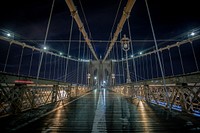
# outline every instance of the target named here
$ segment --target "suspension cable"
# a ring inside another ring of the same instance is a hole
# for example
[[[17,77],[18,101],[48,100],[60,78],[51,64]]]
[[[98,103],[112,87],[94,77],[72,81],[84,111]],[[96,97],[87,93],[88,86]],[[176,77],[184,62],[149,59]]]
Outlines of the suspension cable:
[[[160,59],[159,50],[158,52],[158,47],[155,35],[153,26],[150,13],[148,5],[147,0],[145,0],[145,2],[147,10],[150,23],[153,36],[156,49],[156,51],[159,63],[160,68],[163,81],[164,88],[166,95],[167,100],[166,98],[169,108],[170,112],[171,110],[170,104],[169,95],[167,91],[165,77],[163,71],[162,64]]]
[[[118,73],[119,77],[119,85],[121,82],[121,78],[120,65],[119,67],[120,63],[121,62],[117,62],[118,70],[119,75]],[[118,45],[114,45],[116,46],[116,49],[117,57],[116,57],[118,60],[119,56]]]
[[[151,77],[153,80],[153,71],[152,58],[152,54],[150,54],[150,60],[151,72]]]
[[[84,62],[82,62],[82,66],[81,70],[82,68],[81,75],[81,84],[83,84],[83,78],[84,74],[83,76],[84,66]],[[85,48],[86,46],[84,42],[83,56],[84,59],[85,56]]]
[[[173,64],[171,54],[170,48],[168,48],[170,61],[170,65],[172,74],[174,77]]]
[[[31,57],[30,62],[29,68],[28,77],[30,77],[31,71],[32,66],[33,56],[34,49],[32,49]]]
[[[159,52],[161,52],[160,56],[161,54],[161,59],[163,70],[164,76],[165,74],[165,67],[164,63],[163,54],[162,50]]]
[[[143,75],[142,74],[144,81],[146,78],[145,71],[145,67],[144,56],[142,58],[142,63]]]
[[[52,6],[51,9],[49,18],[46,31],[44,43],[43,45],[46,46],[46,42],[48,35],[50,24],[53,11],[55,0],[53,0]],[[37,80],[38,80],[40,73],[40,71],[42,63],[44,52],[43,50],[42,52],[39,64],[38,69],[37,76]]]
[[[53,77],[53,81],[55,78],[56,66],[56,64],[57,60],[55,59],[59,56],[55,56],[54,59],[54,66]]]
[[[122,73],[123,79],[123,83],[127,82],[126,81],[125,78],[126,80],[125,76],[124,63],[124,61],[121,62],[122,66]],[[124,60],[123,55],[123,50],[121,48],[120,52],[121,50],[121,58],[123,58]]]
[[[156,52],[153,54],[155,54],[154,58],[155,57],[156,72],[156,77],[157,75],[156,79],[157,78],[159,77],[158,68],[158,59],[156,55]]]
[[[57,78],[55,79],[59,80],[59,77],[60,73],[59,75],[60,69],[60,58],[61,57],[57,56],[58,60],[57,61],[57,69],[56,70]]]
[[[137,84],[137,75],[136,71],[135,58],[133,58],[133,65],[134,69],[135,81]],[[130,40],[132,40],[132,36],[130,27],[129,18],[127,20],[128,25],[129,35]],[[131,52],[132,56],[134,56],[133,47],[132,41],[130,41],[131,45]]]
[[[64,73],[63,75],[63,65],[64,59],[61,55],[61,69],[60,67],[61,71],[60,69],[61,72],[60,72],[63,78]],[[63,81],[62,77],[61,80],[62,81]]]
[[[77,63],[77,78],[76,81],[78,85],[79,77],[79,60]],[[80,53],[81,41],[79,41],[78,54],[78,58],[80,58]],[[81,32],[79,32],[79,40],[81,40]]]
[[[183,63],[182,56],[179,44],[178,46],[178,50],[180,58],[181,65],[182,69],[182,73],[185,74]]]
[[[149,79],[149,73],[148,69],[149,71],[148,66],[148,55],[146,55],[146,64],[145,62],[146,66],[146,71],[147,69],[146,73],[147,71],[147,75],[146,79]]]
[[[45,53],[45,59],[44,63],[45,61],[44,66],[44,79],[46,76],[46,67],[47,57],[47,53]]]
[[[91,33],[88,22],[86,18],[86,16],[82,5],[81,0],[79,0],[80,6],[85,20],[87,28],[89,32],[89,37],[92,38]]]
[[[12,43],[10,43],[8,49],[5,63],[3,72],[7,71],[6,70],[8,60],[9,56]]]
[[[20,75],[21,66],[23,57],[24,50],[24,46],[22,46],[22,51],[21,52],[19,65],[18,71],[18,75]]]
[[[119,13],[120,8],[121,6],[122,0],[120,0],[120,2],[118,6],[117,12],[114,20],[113,25],[111,29],[109,40],[111,40],[112,36],[112,33],[117,19],[117,17]],[[109,41],[108,40],[107,47],[106,49],[108,49],[108,44],[111,42]],[[108,50],[104,51],[106,52]]]
[[[51,66],[52,60],[52,55],[51,53],[50,60],[49,73],[49,79],[51,79],[51,72],[52,64]]]
[[[192,49],[194,58],[197,71],[199,71],[198,63],[197,62],[196,55],[194,49],[193,44],[194,43],[190,42]]]
[[[70,33],[69,40],[71,40],[72,36],[73,22],[74,21],[73,16],[71,22]],[[65,75],[65,82],[67,78],[68,68],[68,64],[69,60],[68,58],[66,62]],[[67,55],[69,58],[70,49],[71,45],[71,41],[69,41],[68,48]]]

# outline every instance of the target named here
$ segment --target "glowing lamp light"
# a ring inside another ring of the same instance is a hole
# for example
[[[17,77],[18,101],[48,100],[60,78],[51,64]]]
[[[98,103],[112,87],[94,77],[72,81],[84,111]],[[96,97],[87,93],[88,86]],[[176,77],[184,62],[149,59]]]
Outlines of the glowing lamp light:
[[[62,55],[62,52],[58,53],[61,55]]]
[[[42,48],[45,50],[47,50],[47,47],[45,46]]]
[[[140,56],[142,53],[143,52],[139,52]]]
[[[98,77],[94,77],[95,81],[97,78]]]

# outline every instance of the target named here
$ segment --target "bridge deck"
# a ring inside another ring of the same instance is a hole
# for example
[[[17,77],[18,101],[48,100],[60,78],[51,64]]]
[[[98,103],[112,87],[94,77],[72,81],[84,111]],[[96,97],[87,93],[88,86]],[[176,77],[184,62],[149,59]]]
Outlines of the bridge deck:
[[[129,132],[177,132],[198,132],[200,126],[196,125],[190,121],[181,118],[174,114],[170,114],[166,111],[160,108],[152,106],[140,101],[133,101],[131,102],[113,92],[104,89],[102,90],[95,90],[78,99],[63,107],[53,112],[48,114],[43,117],[28,124],[24,126],[18,124],[14,129],[18,129],[12,132],[27,132],[25,133],[32,132],[37,133],[73,132]],[[0,125],[6,125],[5,123],[6,121],[0,118]],[[5,131],[2,132],[6,132],[5,128],[10,128],[5,126],[0,129]],[[13,122],[7,119],[11,123]],[[21,126],[21,128],[17,128]]]

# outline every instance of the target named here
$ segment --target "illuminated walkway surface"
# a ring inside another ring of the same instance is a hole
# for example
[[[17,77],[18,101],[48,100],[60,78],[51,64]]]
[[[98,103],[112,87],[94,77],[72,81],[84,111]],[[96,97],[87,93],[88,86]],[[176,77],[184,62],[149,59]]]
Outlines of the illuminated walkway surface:
[[[95,133],[102,132],[100,133],[113,132],[155,132],[159,133],[168,132],[200,132],[200,125],[195,125],[195,123],[186,119],[180,118],[177,114],[169,115],[165,110],[150,106],[140,101],[135,101],[131,102],[113,92],[103,89],[101,90],[95,90],[59,109],[54,112],[48,114],[43,117],[28,124],[18,129],[21,125],[17,125],[15,132],[19,132],[20,133],[24,132],[28,133],[32,132],[37,133],[45,133],[68,132],[89,132]],[[7,121],[12,123],[12,121],[0,119],[0,125],[5,127]],[[1,131],[4,127],[1,127],[0,132],[2,133],[7,131]]]

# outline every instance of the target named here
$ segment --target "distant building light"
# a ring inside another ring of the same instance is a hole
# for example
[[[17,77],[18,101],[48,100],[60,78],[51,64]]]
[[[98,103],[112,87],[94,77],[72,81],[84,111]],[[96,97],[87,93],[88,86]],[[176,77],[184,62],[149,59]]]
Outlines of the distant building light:
[[[139,52],[140,55],[142,55],[142,52]]]
[[[106,82],[107,81],[103,81],[104,85]]]
[[[97,78],[98,77],[94,77],[95,81]]]
[[[64,53],[61,52],[58,54],[62,55]]]
[[[45,46],[42,48],[45,50],[47,50],[47,47]]]
[[[131,55],[131,58],[135,57],[133,56],[135,55]]]

